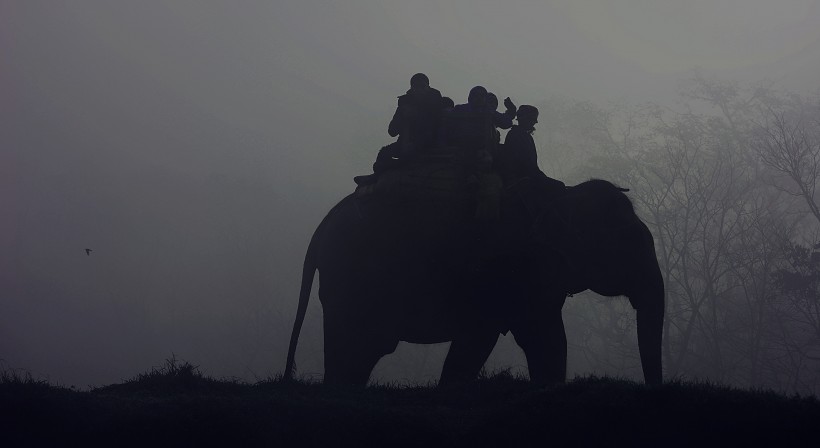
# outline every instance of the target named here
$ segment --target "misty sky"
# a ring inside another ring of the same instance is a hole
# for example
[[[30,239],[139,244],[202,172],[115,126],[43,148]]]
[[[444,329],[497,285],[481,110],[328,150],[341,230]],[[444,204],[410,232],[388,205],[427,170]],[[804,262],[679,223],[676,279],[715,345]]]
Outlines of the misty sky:
[[[133,376],[174,353],[203,367],[208,373],[252,379],[281,371],[297,298],[302,259],[311,233],[330,206],[353,189],[352,175],[368,173],[378,148],[390,142],[385,127],[413,72],[427,72],[433,86],[460,103],[477,83],[521,103],[536,103],[554,95],[596,101],[672,101],[679,82],[698,70],[707,75],[750,82],[768,79],[793,90],[817,89],[820,78],[820,1],[799,0],[577,1],[242,1],[0,1],[0,359],[5,367],[23,368],[66,384],[102,384]],[[299,349],[305,365],[318,356],[321,313],[315,302]]]

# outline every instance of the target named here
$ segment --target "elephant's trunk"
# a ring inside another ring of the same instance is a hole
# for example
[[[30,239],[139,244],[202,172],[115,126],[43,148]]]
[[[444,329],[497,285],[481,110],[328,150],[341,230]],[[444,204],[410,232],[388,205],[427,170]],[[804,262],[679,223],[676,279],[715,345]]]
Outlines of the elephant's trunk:
[[[661,289],[660,298],[652,297],[637,308],[637,326],[638,342],[642,367],[645,381],[649,385],[660,385],[662,381],[662,340],[664,312],[663,293]]]
[[[633,239],[635,247],[642,247],[645,251],[638,254],[635,273],[630,279],[634,289],[629,296],[632,306],[637,312],[637,335],[642,367],[645,383],[649,385],[662,385],[662,343],[665,308],[665,286],[654,249],[654,241],[646,225],[641,222],[636,229],[639,236]]]

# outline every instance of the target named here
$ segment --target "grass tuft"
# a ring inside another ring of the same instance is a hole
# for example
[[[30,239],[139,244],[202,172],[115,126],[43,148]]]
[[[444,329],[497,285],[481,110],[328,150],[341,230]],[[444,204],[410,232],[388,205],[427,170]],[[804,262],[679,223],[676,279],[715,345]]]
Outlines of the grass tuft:
[[[0,387],[10,390],[14,389],[21,390],[48,389],[56,386],[50,385],[48,381],[44,379],[35,379],[30,372],[22,369],[4,369],[0,371]]]
[[[147,372],[139,374],[135,377],[127,380],[120,384],[105,386],[94,389],[93,392],[98,393],[116,392],[120,393],[127,392],[139,392],[149,394],[169,395],[178,394],[188,394],[196,392],[205,392],[242,386],[244,383],[234,378],[224,379],[215,379],[202,373],[196,365],[173,356],[167,360],[160,366],[154,366]]]

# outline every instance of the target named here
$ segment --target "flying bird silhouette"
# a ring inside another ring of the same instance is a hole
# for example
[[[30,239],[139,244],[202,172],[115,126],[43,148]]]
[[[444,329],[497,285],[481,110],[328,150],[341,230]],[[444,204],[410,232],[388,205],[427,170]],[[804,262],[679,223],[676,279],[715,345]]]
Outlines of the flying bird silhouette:
[[[90,257],[90,253],[92,252],[92,249],[86,248],[85,251],[88,257],[89,255]]]

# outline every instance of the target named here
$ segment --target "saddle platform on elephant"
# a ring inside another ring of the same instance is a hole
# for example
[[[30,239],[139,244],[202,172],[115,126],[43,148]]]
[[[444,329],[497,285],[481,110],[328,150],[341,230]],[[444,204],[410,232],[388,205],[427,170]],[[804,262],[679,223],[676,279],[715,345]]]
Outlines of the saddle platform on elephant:
[[[356,190],[357,196],[362,197],[371,196],[375,198],[403,200],[418,200],[442,202],[454,202],[468,201],[475,198],[475,192],[478,188],[480,178],[475,173],[471,173],[461,164],[456,163],[452,157],[442,156],[425,156],[401,166],[382,172],[375,183],[359,185]]]

